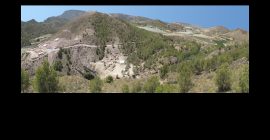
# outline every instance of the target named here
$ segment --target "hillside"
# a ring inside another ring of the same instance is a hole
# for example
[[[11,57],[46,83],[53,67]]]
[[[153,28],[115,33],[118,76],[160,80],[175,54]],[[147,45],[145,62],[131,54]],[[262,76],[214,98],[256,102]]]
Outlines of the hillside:
[[[238,29],[232,31],[222,26],[219,26],[206,29],[187,24],[177,23],[179,22],[168,23],[158,20],[137,16],[133,16],[122,14],[106,14],[92,11],[88,12],[72,10],[64,12],[61,16],[50,17],[43,22],[36,22],[34,19],[27,22],[21,22],[22,29],[21,42],[22,40],[21,59],[21,67],[29,73],[31,77],[35,76],[37,70],[46,59],[57,72],[57,75],[61,77],[60,84],[65,92],[89,92],[88,88],[82,87],[77,83],[71,82],[74,80],[84,85],[95,77],[100,77],[103,81],[109,76],[113,76],[114,84],[105,83],[102,92],[121,92],[121,88],[125,83],[130,87],[140,81],[143,85],[148,84],[148,79],[157,75],[160,86],[156,92],[217,92],[217,88],[214,81],[220,67],[226,64],[239,73],[241,73],[244,66],[248,65],[249,55],[248,32]],[[190,75],[191,84],[189,90],[180,90],[182,85],[179,81],[179,74],[181,78]],[[238,92],[239,74],[233,74],[234,81],[233,86],[228,92]],[[72,88],[65,86],[70,84],[77,87]],[[139,92],[148,92],[147,86],[145,90]],[[23,48],[31,43],[31,47]],[[65,83],[67,79],[71,83]]]
[[[35,68],[32,62],[31,66],[29,60],[37,59],[44,60],[40,58],[51,57],[50,62],[53,63],[57,58],[56,52],[62,48],[70,50],[71,54],[71,63],[77,66],[70,65],[71,73],[78,74],[86,67],[92,71],[98,71],[103,74],[107,68],[103,65],[110,65],[111,70],[105,73],[115,75],[122,77],[124,74],[120,71],[127,71],[126,64],[119,65],[114,63],[117,61],[126,61],[132,65],[138,65],[149,58],[159,50],[163,48],[168,47],[166,39],[161,35],[153,33],[140,29],[139,29],[124,21],[113,18],[105,14],[93,12],[89,12],[74,20],[73,20],[63,26],[62,30],[59,31],[49,38],[50,39],[40,43],[38,48],[33,50],[27,51],[30,55],[24,55],[22,66],[28,66],[29,71],[34,75]],[[91,58],[87,58],[84,59],[82,53],[93,53],[94,50],[94,54]],[[90,44],[92,51],[88,50],[81,50]],[[76,57],[75,50],[80,50],[79,58]],[[114,72],[114,67],[119,70],[115,71]],[[90,62],[94,64],[85,64]]]

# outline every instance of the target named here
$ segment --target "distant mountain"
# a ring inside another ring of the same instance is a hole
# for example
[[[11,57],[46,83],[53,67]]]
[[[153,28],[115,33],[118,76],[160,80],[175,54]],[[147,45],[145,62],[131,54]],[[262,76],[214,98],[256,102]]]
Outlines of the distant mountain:
[[[248,32],[238,28],[238,29],[233,30],[223,35],[230,37],[231,37],[235,40],[234,41],[241,43],[239,42],[248,42],[249,38],[249,34]]]
[[[30,19],[32,20],[27,21],[27,23],[35,24],[38,23],[35,19]]]
[[[74,19],[88,14],[94,13],[96,12],[89,12],[78,10],[69,10],[64,12],[60,15],[47,18],[44,22],[37,22],[37,21],[33,19],[26,22],[21,21],[21,29],[22,35],[21,46],[28,46],[32,43],[29,40],[40,36],[46,34],[51,34],[55,33],[65,26],[70,21]],[[230,32],[230,30],[222,26],[218,26],[209,28],[202,28],[198,26],[192,24],[180,22],[169,23],[159,20],[138,16],[134,16],[125,14],[117,13],[113,13],[109,14],[104,14],[110,17],[122,20],[126,22],[128,22],[136,26],[147,26],[151,28],[158,28],[164,31],[169,31],[174,32],[181,31],[185,31],[184,29],[187,27],[202,33],[209,36],[218,35],[224,34]],[[247,32],[241,29],[237,29],[244,33]]]
[[[114,14],[108,14],[111,15],[113,17],[117,18],[130,22],[134,22],[134,23],[138,22],[142,22],[151,21],[152,19],[144,17],[138,16],[134,16],[123,14],[116,13]]]
[[[31,40],[37,37],[41,36],[45,34],[50,34],[55,33],[62,24],[60,25],[56,25],[56,23],[50,23],[38,22],[34,20],[32,20],[25,22],[21,22],[21,47],[30,46],[31,44]]]
[[[205,29],[204,28],[204,33],[207,35],[211,35],[209,36],[213,35],[224,34],[229,32],[230,30],[227,28],[223,26],[216,26],[214,27],[209,28]]]
[[[55,33],[67,23],[71,20],[82,15],[82,14],[86,13],[86,12],[78,10],[69,10],[67,11],[66,11],[62,14],[58,16],[55,16],[47,18],[44,22],[37,22],[37,21],[33,19],[26,22],[21,21],[21,47],[28,46],[32,45],[30,40],[43,35],[46,34],[51,34]]]
[[[65,19],[70,20],[76,17],[78,17],[87,12],[79,10],[78,10],[67,10],[69,11],[65,11],[64,13],[57,17]]]

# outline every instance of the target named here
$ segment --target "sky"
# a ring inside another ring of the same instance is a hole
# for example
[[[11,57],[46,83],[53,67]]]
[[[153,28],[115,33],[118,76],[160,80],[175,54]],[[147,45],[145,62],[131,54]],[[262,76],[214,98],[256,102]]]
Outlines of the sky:
[[[64,11],[68,10],[72,10],[95,11],[105,13],[121,13],[130,15],[141,16],[159,20],[167,22],[181,22],[193,24],[198,26],[208,28],[206,27],[220,26],[218,25],[224,26],[230,29],[242,28],[243,29],[249,31],[249,6],[214,6],[209,6],[21,6],[21,21],[27,21],[33,19],[39,22],[43,21],[49,17],[61,15]]]

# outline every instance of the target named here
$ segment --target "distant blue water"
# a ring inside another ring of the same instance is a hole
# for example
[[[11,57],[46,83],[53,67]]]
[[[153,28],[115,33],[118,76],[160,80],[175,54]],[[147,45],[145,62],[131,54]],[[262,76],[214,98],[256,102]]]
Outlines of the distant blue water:
[[[203,27],[209,27],[221,25],[231,29],[241,28],[245,30],[249,31],[249,6],[21,6],[21,21],[27,21],[33,19],[40,22],[51,16],[57,16],[63,13],[64,11],[69,10],[96,11],[106,13],[121,13],[131,15],[142,16],[154,19],[159,19],[166,22],[183,22],[192,24],[197,25]]]

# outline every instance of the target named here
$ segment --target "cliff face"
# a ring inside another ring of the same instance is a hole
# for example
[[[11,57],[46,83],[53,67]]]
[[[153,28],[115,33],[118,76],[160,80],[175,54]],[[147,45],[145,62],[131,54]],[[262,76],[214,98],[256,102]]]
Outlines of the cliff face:
[[[30,74],[33,75],[38,66],[45,60],[48,60],[51,65],[53,66],[53,65],[56,61],[60,61],[63,67],[62,73],[68,74],[79,74],[78,70],[79,71],[83,72],[84,71],[84,67],[86,67],[90,69],[92,68],[90,64],[90,62],[94,62],[98,60],[98,55],[97,57],[96,52],[97,46],[94,46],[82,44],[77,44],[77,45],[61,48],[64,51],[60,51],[60,49],[59,48],[55,49],[43,49],[45,48],[39,49],[32,49],[26,50],[23,54],[22,52],[21,61],[21,67],[29,71]],[[61,58],[59,57],[61,54]]]

